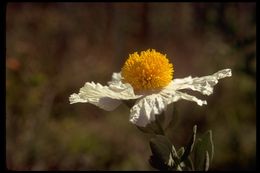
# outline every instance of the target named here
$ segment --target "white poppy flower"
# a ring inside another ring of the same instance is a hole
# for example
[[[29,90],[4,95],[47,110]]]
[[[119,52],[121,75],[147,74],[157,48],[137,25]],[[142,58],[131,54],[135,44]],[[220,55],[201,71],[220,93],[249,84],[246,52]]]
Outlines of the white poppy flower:
[[[130,100],[135,99],[136,101],[135,105],[130,110],[130,122],[131,122],[138,126],[143,127],[155,120],[155,115],[160,114],[166,109],[168,105],[181,99],[195,102],[201,106],[208,103],[206,101],[198,99],[196,97],[180,91],[184,89],[189,89],[200,92],[204,95],[209,95],[213,93],[213,88],[218,82],[218,80],[232,75],[231,69],[223,69],[211,75],[192,78],[191,76],[181,79],[173,79],[173,66],[164,55],[152,49],[153,50],[142,51],[139,55],[136,51],[134,54],[130,54],[120,73],[113,73],[111,82],[110,80],[107,86],[104,86],[98,83],[90,82],[86,82],[84,86],[80,90],[78,94],[75,93],[70,96],[69,100],[71,104],[80,102],[83,103],[90,103],[110,112],[120,105],[122,100]]]

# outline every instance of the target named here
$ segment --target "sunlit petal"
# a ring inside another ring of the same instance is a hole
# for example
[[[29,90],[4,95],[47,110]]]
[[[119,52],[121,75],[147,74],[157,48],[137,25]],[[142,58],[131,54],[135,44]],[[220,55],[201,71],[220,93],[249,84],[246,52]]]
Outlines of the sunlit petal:
[[[218,82],[218,80],[226,77],[230,77],[232,75],[231,70],[232,69],[224,69],[217,72],[212,75],[205,76],[201,77],[196,77],[192,78],[191,76],[181,79],[174,79],[172,83],[169,84],[172,86],[170,86],[172,90],[173,90],[190,89],[196,91],[198,91],[205,95],[209,95],[213,93],[213,88]]]
[[[196,96],[189,95],[189,94],[178,91],[174,91],[176,92],[173,94],[169,94],[168,92],[167,97],[166,95],[165,97],[163,93],[161,93],[164,97],[168,104],[175,102],[176,102],[181,99],[182,99],[195,102],[200,106],[205,105],[208,103],[204,100],[201,100],[195,97]]]
[[[113,110],[121,104],[121,100],[126,100],[139,98],[136,96],[131,88],[125,88],[127,87],[120,89],[106,86],[102,86],[102,85],[98,83],[96,84],[93,82],[87,82],[80,90],[78,94],[75,93],[71,95],[69,99],[71,104],[80,102],[84,103],[86,102],[91,103],[105,110],[109,111]]]
[[[138,100],[135,105],[134,105],[130,111],[130,121],[138,126],[144,127],[152,121],[156,120],[155,119],[155,115],[158,114],[162,113],[166,108],[167,104],[163,98],[158,94],[153,94],[151,95],[150,95]]]

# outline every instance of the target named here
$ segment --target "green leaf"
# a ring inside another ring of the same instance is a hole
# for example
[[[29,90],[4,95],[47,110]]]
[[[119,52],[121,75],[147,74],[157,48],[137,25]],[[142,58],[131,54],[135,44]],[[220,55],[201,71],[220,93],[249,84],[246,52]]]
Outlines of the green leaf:
[[[156,135],[156,137],[151,139],[150,142],[151,152],[152,150],[153,155],[154,155],[161,160],[166,164],[168,164],[169,159],[172,151],[172,145],[170,141],[164,136],[160,135]]]
[[[149,162],[152,167],[159,170],[169,170],[170,168],[170,167],[157,157],[155,155],[151,155],[153,156],[150,156]]]
[[[184,151],[184,147],[181,147],[177,152],[178,157],[181,158],[184,153],[185,149]]]
[[[203,147],[202,140],[203,139],[198,138],[200,139],[197,139],[194,149],[194,164],[195,170],[197,170],[202,171],[203,169],[203,161],[205,160],[204,157],[205,157],[204,152],[205,151]]]
[[[193,149],[194,144],[196,139],[197,125],[194,125],[193,129],[193,133],[191,137],[189,142],[185,148],[184,154],[182,155],[181,160],[182,161],[186,160],[192,151]]]
[[[212,137],[212,131],[210,130],[208,131],[203,135],[201,139],[202,139],[202,142],[203,140],[205,144],[204,145],[206,149],[208,152],[210,160],[211,161],[213,160],[214,152],[214,145]]]
[[[204,171],[208,171],[209,167],[209,154],[207,150],[205,154],[204,167]]]
[[[168,139],[167,137],[160,135],[156,135],[156,137],[152,138],[150,141],[150,145],[152,153],[152,156],[151,156],[149,161],[152,166],[160,170],[173,170],[180,169],[182,168],[178,167],[179,159],[176,151],[174,146],[172,144]]]
[[[189,171],[193,171],[194,170],[194,166],[193,161],[192,161],[190,156],[189,155],[187,159],[183,161],[185,166],[185,170]]]
[[[205,153],[208,152],[209,159],[209,163],[211,163],[213,159],[214,151],[214,146],[212,138],[212,132],[213,131],[209,130],[203,136],[197,140],[194,149],[194,165],[196,170],[205,170],[205,162],[207,155],[206,157]]]
[[[175,148],[173,144],[172,146],[171,154],[173,161],[174,159],[174,163],[178,165],[179,163],[180,165],[180,157],[179,157]]]

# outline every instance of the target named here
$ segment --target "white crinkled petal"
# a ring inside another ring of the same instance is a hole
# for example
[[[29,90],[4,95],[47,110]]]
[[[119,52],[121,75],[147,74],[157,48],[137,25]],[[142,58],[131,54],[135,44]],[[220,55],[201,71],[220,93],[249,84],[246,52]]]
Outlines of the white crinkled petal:
[[[135,95],[133,90],[132,87],[127,88],[127,87],[119,89],[115,87],[102,86],[102,85],[98,83],[96,84],[93,82],[86,82],[85,84],[80,90],[78,94],[75,93],[71,95],[69,99],[71,104],[80,102],[84,103],[86,102],[91,103],[105,110],[109,111],[113,110],[121,104],[120,100],[124,100],[135,99],[139,98],[140,96]]]
[[[129,92],[133,92],[134,94],[134,90],[130,84],[126,83],[122,83],[122,78],[121,73],[113,73],[112,76],[112,80],[108,82],[109,88],[110,88],[115,91],[119,92],[125,90],[129,90]]]
[[[122,79],[121,72],[116,73],[115,71],[112,75],[112,80],[107,83],[114,82],[118,82],[122,81]]]
[[[188,89],[188,88],[195,91],[198,91],[205,95],[209,95],[213,93],[213,86],[217,84],[219,79],[232,76],[231,69],[224,69],[217,72],[212,75],[205,76],[201,77],[197,77],[193,78],[191,76],[181,79],[174,79],[172,83],[169,85],[171,85],[170,87],[174,90]]]
[[[170,84],[158,93],[154,94],[147,95],[143,97],[143,95],[135,95],[134,91],[131,85],[126,83],[122,83],[122,78],[121,73],[113,73],[112,80],[108,82],[108,86],[103,86],[98,83],[96,84],[92,82],[91,83],[87,82],[80,90],[78,94],[73,93],[70,97],[70,103],[84,102],[88,102],[100,107],[101,108],[109,111],[115,109],[121,102],[120,100],[136,99],[140,98],[136,103],[130,110],[130,121],[138,126],[144,127],[151,122],[155,120],[155,115],[162,113],[166,109],[167,105],[177,101],[183,99],[195,102],[199,105],[207,104],[207,102],[199,99],[194,96],[178,91],[184,89],[189,89],[200,92],[205,95],[209,95],[213,93],[213,88],[218,82],[218,80],[232,75],[231,69],[225,69],[215,73],[212,75],[192,78],[191,76],[181,79],[177,79],[173,80]]]
[[[162,90],[161,94],[164,99],[167,100],[167,104],[172,104],[170,103],[176,102],[181,99],[182,99],[195,102],[200,106],[204,105],[205,104],[206,106],[207,102],[205,100],[201,100],[195,97],[196,96],[189,95],[189,94],[178,91],[173,92],[175,93],[170,93],[163,91]]]
[[[155,115],[158,114],[162,113],[166,108],[167,104],[160,94],[153,94],[148,96],[147,96],[138,100],[135,105],[131,108],[130,113],[130,122],[131,122],[138,126],[144,127],[152,121],[156,120],[155,119]]]
[[[202,77],[198,77],[192,78],[193,77],[188,77],[181,79],[176,79],[171,82],[167,87],[160,92],[160,93],[165,100],[167,100],[168,105],[169,104],[173,102],[175,102],[181,99],[183,99],[196,102],[198,105],[202,106],[203,104],[207,104],[207,102],[199,99],[194,96],[189,95],[189,94],[178,91],[179,90],[186,89],[190,89],[192,90],[201,92],[202,94],[209,95],[213,93],[213,88],[218,82],[218,80],[226,77],[230,77],[232,75],[231,73],[231,69],[225,69],[217,72],[212,75]]]

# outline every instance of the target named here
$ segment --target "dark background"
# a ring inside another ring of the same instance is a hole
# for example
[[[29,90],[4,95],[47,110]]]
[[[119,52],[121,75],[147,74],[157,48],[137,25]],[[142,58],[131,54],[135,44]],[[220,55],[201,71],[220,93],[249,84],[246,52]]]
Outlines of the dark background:
[[[215,86],[213,95],[205,96],[195,93],[199,98],[207,100],[208,105],[201,107],[192,102],[180,101],[175,104],[177,117],[175,126],[166,133],[177,148],[186,144],[194,124],[198,125],[199,135],[212,128],[215,147],[215,153],[211,170],[255,170],[256,150],[256,50],[256,3],[74,3],[8,3],[6,10],[6,158],[8,168],[16,170],[153,170],[148,163],[148,159],[151,153],[149,146],[149,137],[138,130],[134,125],[129,122],[129,109],[124,105],[111,112],[104,111],[90,104],[76,104],[70,105],[68,98],[88,81],[99,82],[104,85],[110,80],[113,72],[119,72],[129,53],[153,48],[166,55],[174,65],[174,78],[209,75],[227,67],[232,69],[233,77],[223,79]]]

